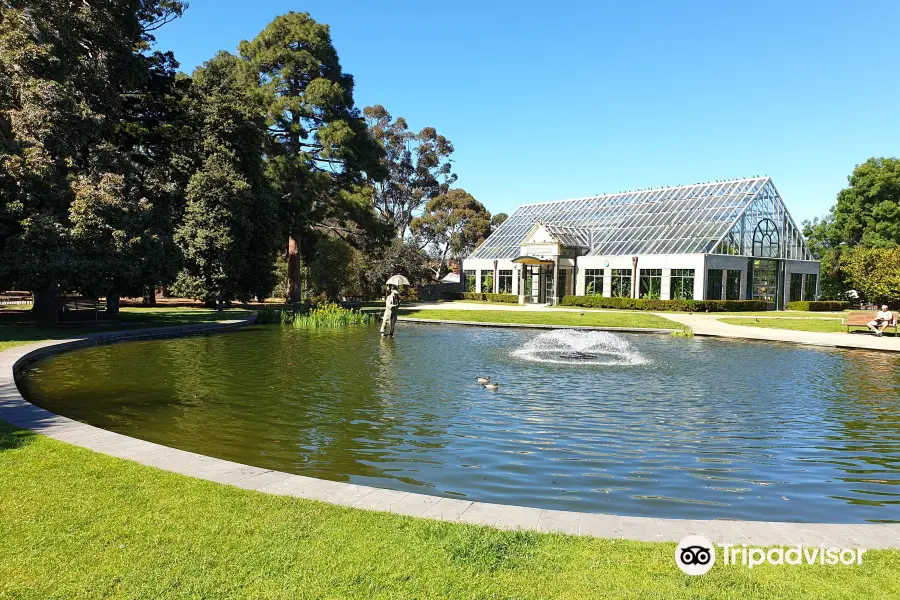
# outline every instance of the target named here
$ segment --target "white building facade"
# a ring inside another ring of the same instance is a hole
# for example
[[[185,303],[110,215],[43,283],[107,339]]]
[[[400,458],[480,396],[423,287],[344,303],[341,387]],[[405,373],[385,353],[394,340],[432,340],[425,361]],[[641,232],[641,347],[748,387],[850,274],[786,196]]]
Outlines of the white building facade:
[[[533,204],[520,207],[463,262],[461,283],[465,291],[516,294],[521,303],[559,304],[565,295],[592,295],[653,299],[764,300],[770,309],[783,309],[790,300],[813,300],[818,296],[819,267],[770,178],[753,178]]]

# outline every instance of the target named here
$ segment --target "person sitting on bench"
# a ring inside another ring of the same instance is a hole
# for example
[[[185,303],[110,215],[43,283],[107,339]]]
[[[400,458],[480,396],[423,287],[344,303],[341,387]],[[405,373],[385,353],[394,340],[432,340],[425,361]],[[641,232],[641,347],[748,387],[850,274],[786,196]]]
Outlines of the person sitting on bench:
[[[894,316],[888,309],[888,305],[882,305],[874,320],[867,323],[867,327],[873,331],[877,337],[881,337],[885,329],[893,322]]]

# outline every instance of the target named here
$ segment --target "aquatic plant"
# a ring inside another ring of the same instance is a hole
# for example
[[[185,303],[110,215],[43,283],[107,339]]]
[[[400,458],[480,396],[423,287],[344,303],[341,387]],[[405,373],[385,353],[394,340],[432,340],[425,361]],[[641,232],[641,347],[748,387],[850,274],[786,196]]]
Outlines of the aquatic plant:
[[[313,329],[320,328],[337,328],[358,325],[368,325],[376,322],[376,318],[371,314],[345,308],[335,303],[323,303],[307,310],[278,309],[270,307],[265,307],[257,312],[257,322],[262,324],[275,323],[301,328]]]

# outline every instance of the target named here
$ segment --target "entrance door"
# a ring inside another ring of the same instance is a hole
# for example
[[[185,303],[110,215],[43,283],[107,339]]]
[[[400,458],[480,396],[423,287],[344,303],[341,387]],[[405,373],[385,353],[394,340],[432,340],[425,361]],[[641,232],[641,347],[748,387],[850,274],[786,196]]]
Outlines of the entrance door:
[[[568,275],[568,269],[559,269],[559,283],[557,287],[557,295],[560,300],[566,295]]]
[[[541,303],[541,288],[540,284],[542,267],[538,266],[528,266],[526,282],[526,294],[530,303]]]
[[[748,267],[750,273],[748,279],[750,283],[750,298],[756,300],[764,300],[767,304],[767,310],[778,310],[780,292],[779,261],[768,259],[750,259]]]

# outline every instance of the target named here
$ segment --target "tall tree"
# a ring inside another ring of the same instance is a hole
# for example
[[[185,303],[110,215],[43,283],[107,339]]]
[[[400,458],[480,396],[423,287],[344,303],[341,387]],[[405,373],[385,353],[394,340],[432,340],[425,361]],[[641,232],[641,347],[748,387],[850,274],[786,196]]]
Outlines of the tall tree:
[[[124,95],[138,86],[149,68],[146,55],[155,29],[181,14],[183,3],[173,0],[111,0],[77,5],[61,0],[24,0],[3,3],[0,25],[0,190],[0,287],[15,287],[34,290],[36,312],[46,316],[53,312],[53,297],[59,290],[102,287],[91,267],[96,251],[84,238],[90,227],[99,227],[107,249],[121,248],[121,239],[130,237],[129,248],[137,234],[130,229],[143,222],[126,214],[148,206],[135,191],[128,157],[122,157],[118,126],[125,116]],[[124,274],[106,273],[107,280]]]
[[[265,121],[257,100],[248,93],[240,74],[241,64],[238,58],[223,52],[194,72],[191,99],[191,114],[195,127],[197,166],[187,187],[185,216],[174,237],[184,254],[184,265],[173,288],[181,295],[201,299],[222,309],[222,302],[268,295],[274,286],[273,266],[277,240],[277,208],[274,195],[265,177],[262,153],[266,136]]]
[[[453,189],[431,200],[426,204],[424,214],[413,220],[411,226],[413,233],[425,242],[431,254],[436,260],[437,267],[433,269],[435,280],[440,279],[446,272],[448,258],[457,259],[471,251],[491,233],[491,215],[480,202],[463,189]]]
[[[356,241],[377,223],[369,200],[363,192],[365,179],[380,180],[385,175],[381,161],[384,151],[369,134],[364,121],[353,102],[353,77],[342,71],[327,25],[317,23],[306,13],[291,12],[274,19],[254,40],[240,43],[239,51],[249,67],[251,83],[265,101],[269,140],[266,152],[268,174],[276,189],[279,199],[279,218],[287,236],[290,298],[296,301],[300,297],[301,251],[306,259],[314,257],[314,249],[303,245],[303,240],[317,231],[326,231]]]
[[[803,226],[808,245],[813,254],[821,260],[823,272],[822,287],[823,295],[827,297],[837,297],[854,285],[848,281],[844,268],[848,263],[841,258],[843,253],[856,247],[871,248],[890,248],[900,246],[900,158],[871,158],[856,167],[848,179],[849,186],[839,192],[836,203],[825,217],[804,222]],[[854,259],[853,265],[865,264],[864,261]]]
[[[491,225],[492,229],[495,229],[504,223],[508,219],[508,215],[505,213],[497,213],[492,216],[491,221]]]
[[[395,225],[398,237],[404,239],[409,232],[410,224],[427,201],[448,192],[450,187],[458,178],[453,172],[450,157],[454,150],[452,143],[432,127],[426,127],[416,134],[409,130],[406,120],[401,117],[394,119],[382,105],[368,106],[363,111],[371,133],[385,149],[384,161],[388,174],[384,181],[373,183],[373,198],[375,206],[384,221]]]

